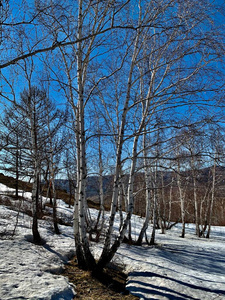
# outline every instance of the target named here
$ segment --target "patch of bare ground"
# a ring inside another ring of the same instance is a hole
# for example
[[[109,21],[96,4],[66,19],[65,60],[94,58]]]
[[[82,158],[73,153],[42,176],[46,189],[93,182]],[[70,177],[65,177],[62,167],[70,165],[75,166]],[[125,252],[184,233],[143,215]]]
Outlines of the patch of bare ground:
[[[136,300],[140,298],[138,298],[130,294],[125,288],[127,277],[120,269],[110,267],[105,269],[102,275],[98,279],[92,276],[91,271],[86,271],[79,269],[76,260],[72,260],[65,266],[65,270],[63,274],[65,276],[69,279],[69,281],[75,285],[75,289],[77,294],[74,299],[97,300],[117,300],[121,299],[132,300]]]

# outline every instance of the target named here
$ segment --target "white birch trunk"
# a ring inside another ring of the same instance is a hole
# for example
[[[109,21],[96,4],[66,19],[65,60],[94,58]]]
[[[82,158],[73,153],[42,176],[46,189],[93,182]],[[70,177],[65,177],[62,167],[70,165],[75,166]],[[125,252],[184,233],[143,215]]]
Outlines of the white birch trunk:
[[[132,82],[132,77],[135,64],[136,57],[138,49],[139,34],[137,34],[135,42],[134,49],[130,69],[127,86],[127,90],[125,102],[124,104],[122,117],[120,127],[119,135],[117,145],[116,162],[114,180],[113,191],[110,214],[109,224],[105,239],[103,251],[99,261],[99,265],[105,264],[105,260],[107,260],[110,256],[111,250],[110,252],[111,240],[112,232],[113,228],[117,205],[118,199],[120,179],[121,169],[121,161],[122,151],[124,136],[124,131],[126,122],[126,118],[130,97]],[[123,239],[126,229],[123,232],[123,236],[120,240],[119,245]]]
[[[178,167],[177,182],[179,194],[180,203],[181,213],[182,226],[181,237],[184,238],[185,236],[185,193],[182,187],[181,181],[180,168],[180,164],[178,160]]]
[[[94,258],[90,250],[89,243],[87,235],[86,212],[87,205],[86,204],[86,181],[87,177],[86,162],[85,135],[84,112],[84,73],[82,49],[82,43],[83,13],[83,0],[80,0],[78,8],[78,32],[77,37],[79,41],[77,44],[77,75],[78,93],[77,116],[76,122],[77,124],[77,133],[76,131],[77,139],[77,158],[78,162],[77,175],[77,192],[76,194],[77,198],[75,202],[75,210],[77,209],[74,214],[74,223],[75,221],[74,227],[75,241],[78,263],[81,267],[93,269],[95,264]]]
[[[151,203],[151,178],[150,169],[148,165],[147,155],[146,142],[146,133],[144,133],[143,140],[143,145],[144,163],[145,180],[146,188],[146,194],[145,198],[146,200],[145,219],[137,241],[137,245],[141,245],[143,240],[144,235],[146,234],[146,229],[147,231],[150,219]]]
[[[199,238],[200,236],[199,219],[199,209],[198,205],[197,190],[197,185],[195,169],[193,153],[191,153],[191,165],[193,181],[193,194],[194,200],[195,216],[196,233],[196,234]]]
[[[101,139],[99,134],[98,140],[98,144],[99,160],[99,179],[98,177],[99,185],[99,196],[100,206],[96,222],[94,230],[96,231],[96,241],[98,241],[102,230],[104,225],[105,216],[104,201],[103,179],[103,163],[102,156]],[[98,130],[99,128],[99,121],[98,123]],[[99,227],[99,223],[100,221],[100,226]],[[101,219],[101,223],[100,220],[100,218]]]
[[[124,134],[126,119],[127,114],[130,100],[132,84],[132,78],[137,56],[140,49],[138,49],[138,44],[140,37],[141,32],[140,27],[137,32],[134,44],[134,48],[132,57],[128,79],[126,96],[120,125],[119,135],[117,143],[116,163],[114,179],[113,190],[110,215],[108,228],[107,232],[102,253],[98,263],[98,268],[101,270],[104,265],[111,260],[124,238],[127,228],[129,222],[133,211],[133,197],[132,193],[133,187],[133,168],[135,168],[136,163],[136,159],[135,155],[136,151],[136,139],[134,140],[133,149],[133,155],[134,153],[131,169],[129,181],[128,190],[129,195],[127,197],[128,201],[128,210],[126,219],[125,219],[119,235],[111,247],[111,240],[114,222],[118,200],[119,189],[121,169],[121,164],[122,150],[124,139]],[[141,8],[139,2],[139,24],[141,24]]]
[[[214,164],[212,170],[212,174],[213,178],[212,185],[211,200],[209,212],[208,226],[208,230],[206,236],[206,238],[209,238],[210,237],[211,227],[212,219],[213,205],[214,207],[215,193],[216,177],[216,158],[214,158]]]
[[[157,204],[157,189],[156,191],[157,186],[156,181],[157,183],[157,166],[156,164],[154,172],[153,189],[153,227],[150,241],[150,245],[154,245],[155,244],[155,240],[156,224],[156,220]]]
[[[165,234],[166,224],[166,203],[165,194],[164,183],[163,172],[161,172],[161,180],[162,188],[161,186],[162,190],[162,197],[163,211],[161,217],[160,215],[161,225],[161,233],[164,234]]]
[[[123,198],[123,184],[120,179],[119,193],[118,198],[118,209],[120,217],[120,225],[119,229],[121,229],[122,228],[123,220],[122,202]],[[126,203],[125,206],[125,212],[127,208],[127,207]]]
[[[171,186],[170,186],[169,201],[169,207],[168,216],[168,220],[167,229],[169,229],[170,224],[171,220],[172,206],[172,199],[173,185],[173,180],[172,178]]]

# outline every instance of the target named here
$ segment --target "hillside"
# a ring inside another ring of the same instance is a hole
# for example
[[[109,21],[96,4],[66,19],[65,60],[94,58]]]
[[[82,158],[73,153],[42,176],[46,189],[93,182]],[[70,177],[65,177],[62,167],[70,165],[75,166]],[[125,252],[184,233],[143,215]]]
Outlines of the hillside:
[[[179,192],[175,180],[171,188],[171,184],[174,174],[169,171],[163,173],[163,181],[164,187],[160,182],[158,190],[158,204],[160,208],[158,211],[160,219],[160,211],[165,215],[162,217],[169,222],[179,222],[181,218],[179,196]],[[225,167],[220,166],[216,168],[216,187],[212,221],[213,225],[225,226]],[[145,210],[146,206],[145,197],[145,190],[144,173],[137,173],[135,177],[134,190],[135,197],[134,208],[134,214],[145,216]],[[197,192],[199,207],[204,207],[209,199],[206,198],[206,192],[210,187],[210,168],[205,168],[200,171],[197,180],[198,185]],[[97,176],[91,176],[87,178],[87,199],[90,208],[99,208],[99,181]],[[74,201],[74,189],[70,192],[68,180],[62,179],[56,179],[56,185],[57,189],[56,193],[56,197],[64,200],[68,205],[73,205]],[[186,200],[186,207],[187,212],[186,217],[186,222],[190,223],[194,222],[193,186],[191,182],[187,186],[184,181]],[[111,199],[112,195],[113,176],[106,176],[103,178],[104,204],[106,210],[110,210]],[[16,182],[14,178],[0,173],[0,183],[7,184],[10,188],[15,188]],[[31,193],[32,186],[30,183],[18,180],[18,188]],[[128,176],[124,175],[123,179],[124,183],[124,189],[127,189]],[[47,190],[45,184],[42,187],[42,195],[45,196]],[[183,172],[182,177],[185,179],[190,177],[188,172]],[[122,208],[125,209],[125,199],[123,196],[123,203]],[[158,172],[159,181],[161,181],[161,173]],[[204,215],[206,213],[207,207],[203,211]],[[171,211],[169,214],[169,207],[171,207]],[[164,214],[164,209],[167,213]],[[170,214],[170,220],[168,219]]]
[[[63,271],[63,266],[74,253],[73,229],[69,226],[60,225],[61,235],[53,234],[52,226],[48,220],[40,220],[39,225],[41,234],[47,243],[43,245],[36,245],[30,242],[31,225],[31,218],[24,213],[18,214],[18,212],[4,205],[0,205],[0,262],[0,299],[4,300],[17,299],[28,299],[39,300],[62,299],[66,300],[79,299],[85,300],[102,299],[131,299],[128,295],[114,294],[103,287],[97,292],[98,284],[90,278],[87,273],[80,273],[75,268],[75,263],[71,262],[65,273],[70,278],[70,282],[64,277],[59,274]],[[133,295],[145,299],[156,299],[160,300],[171,299],[202,299],[209,300],[214,299],[223,300],[225,296],[225,282],[224,278],[225,268],[224,260],[225,252],[225,233],[223,227],[213,227],[211,240],[200,239],[195,236],[194,226],[190,224],[187,228],[186,238],[182,240],[179,236],[181,228],[179,224],[163,236],[158,229],[155,234],[157,243],[153,248],[146,245],[141,247],[122,244],[113,260],[113,264],[123,268],[128,275],[126,287]],[[64,202],[59,200],[58,207],[65,217],[72,218],[73,211]],[[132,221],[135,226],[133,234],[135,240],[144,220],[138,216],[133,216]],[[102,243],[92,243],[92,250],[98,258],[102,248]],[[0,184],[1,194],[9,195],[13,190]],[[115,230],[119,230],[119,216],[116,216]],[[16,223],[16,229],[13,237],[7,234],[15,228]],[[97,218],[97,210],[91,210],[92,216]],[[30,195],[28,191],[25,195],[29,205]],[[153,230],[149,225],[148,234]],[[18,201],[11,199],[13,204]],[[72,279],[75,285],[71,285]]]
[[[159,218],[163,218],[169,222],[179,222],[181,219],[181,213],[179,195],[179,190],[177,184],[176,173],[169,171],[162,172],[160,170],[157,174],[158,185],[157,194],[157,200],[159,207],[158,212]],[[216,166],[216,187],[214,196],[215,196],[212,215],[212,224],[214,225],[225,226],[225,167],[221,166]],[[209,209],[211,198],[210,190],[212,184],[211,169],[212,168],[209,167],[198,170],[197,181],[197,193],[199,210],[203,207],[202,215],[207,215]],[[185,191],[186,219],[186,223],[192,223],[195,219],[194,214],[195,208],[194,199],[193,182],[190,171],[181,172],[181,179],[183,187]],[[145,216],[146,203],[146,199],[144,174],[140,172],[135,175],[134,188],[135,201],[134,202],[134,214]],[[97,176],[91,176],[87,178],[87,196],[90,207],[99,208],[99,182]],[[104,176],[103,181],[104,199],[105,209],[108,210],[110,209],[113,185],[113,176]],[[58,188],[65,190],[69,193],[69,184],[68,180],[56,180],[56,184]],[[128,175],[123,175],[124,193],[127,189]],[[122,207],[125,211],[125,197],[123,197],[123,203]]]

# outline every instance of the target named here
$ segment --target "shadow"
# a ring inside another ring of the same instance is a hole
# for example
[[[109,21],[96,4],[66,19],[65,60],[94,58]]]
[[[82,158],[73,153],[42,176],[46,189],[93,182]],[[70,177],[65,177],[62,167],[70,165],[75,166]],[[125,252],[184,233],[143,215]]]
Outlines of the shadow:
[[[33,236],[34,235],[25,235],[24,237],[26,241],[27,241],[35,245],[42,246],[44,246],[46,244],[46,240],[42,238],[39,239],[41,240],[37,243],[34,241]]]
[[[67,237],[72,239],[70,240],[73,240],[73,236],[70,234],[64,233],[66,232],[61,232],[60,235],[61,236]]]
[[[147,271],[138,271],[130,273],[127,288],[131,293],[143,299],[165,299],[174,300],[197,299],[194,294],[199,295],[206,293],[215,294],[222,299],[225,295],[225,290],[223,290],[225,283],[223,279],[225,272],[225,250],[218,251],[217,247],[214,248],[213,244],[207,248],[202,244],[182,244],[180,245],[166,242],[166,244],[157,245],[151,248],[147,247],[142,248],[135,246],[132,248],[134,265],[149,262],[149,266],[148,269],[154,270],[153,272]],[[188,281],[182,278],[186,278],[192,281]],[[217,286],[213,286],[214,280]],[[206,282],[202,286],[201,282]],[[155,274],[155,268],[158,270]],[[162,282],[162,285],[157,283]]]
[[[169,280],[173,282],[181,285],[185,288],[189,288],[202,291],[214,293],[218,294],[225,295],[225,291],[224,290],[212,289],[205,287],[197,286],[193,284],[183,281],[167,276],[166,276],[151,272],[133,272],[128,275],[136,278],[141,277],[149,278],[153,277],[157,277],[162,279]],[[131,284],[137,284],[151,288],[156,288],[156,286],[146,282],[141,281],[143,280],[130,279],[128,283]],[[160,289],[170,291],[174,291],[165,287],[159,287],[157,285],[158,290],[160,288]],[[194,298],[190,298],[190,296],[188,297],[191,299],[196,299]]]
[[[31,235],[26,235],[24,236],[25,240],[38,246],[41,246],[42,247],[51,253],[55,255],[65,264],[68,262],[69,257],[68,258],[64,256],[50,247],[50,245],[48,245],[46,241],[42,239],[43,243],[39,244],[37,244],[33,243],[33,236]],[[71,256],[71,257],[74,256],[74,251],[72,254],[68,253],[68,256],[72,255]]]
[[[185,247],[177,245],[174,248],[174,245],[167,245],[163,248],[157,252],[157,256],[172,262],[174,264],[181,266],[183,265],[188,268],[197,271],[199,270],[206,273],[218,275],[225,275],[225,251],[223,256],[223,253],[218,253],[218,251],[206,250],[208,249],[201,250],[197,250],[193,251],[192,247],[186,245]],[[151,254],[154,256],[154,253]]]
[[[66,264],[68,261],[68,259],[64,256],[51,248],[47,243],[43,245],[43,248],[50,252],[59,257],[62,262]]]
[[[198,271],[210,274],[211,275],[216,275],[223,276],[225,273],[225,251],[221,251],[210,249],[204,248],[204,250],[195,246],[193,251],[193,245],[176,245],[167,243],[169,244],[161,246],[156,246],[151,249],[157,251],[152,251],[148,248],[142,248],[135,246],[132,249],[133,254],[134,252],[135,262],[141,263],[148,260],[150,255],[151,261],[150,265],[154,265],[161,268],[161,264],[153,263],[158,261],[159,258],[166,261],[170,262],[174,266],[184,267],[193,271],[198,272]],[[140,259],[135,258],[139,255]],[[165,269],[164,265],[162,268]]]
[[[148,298],[154,295],[155,296],[163,297],[169,300],[195,300],[197,299],[186,295],[182,293],[179,293],[171,289],[160,287],[160,291],[158,287],[149,284],[147,288],[141,287],[131,286],[127,287],[127,290],[131,292],[132,292],[132,294],[142,299],[150,299],[152,298]],[[143,294],[146,295],[150,295],[148,296],[143,296]]]

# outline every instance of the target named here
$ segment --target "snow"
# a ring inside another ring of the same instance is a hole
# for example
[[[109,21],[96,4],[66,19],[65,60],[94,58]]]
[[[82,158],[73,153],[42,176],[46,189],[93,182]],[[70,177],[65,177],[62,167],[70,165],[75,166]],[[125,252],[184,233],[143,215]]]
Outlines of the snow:
[[[157,234],[157,240],[159,245],[151,248],[147,247],[132,247],[133,256],[126,257],[124,263],[128,266],[132,264],[134,271],[130,273],[127,288],[134,294],[144,299],[225,299],[225,248],[220,239],[217,241],[215,237],[208,241],[201,239],[194,238],[191,235],[184,239],[180,238],[178,228],[176,228],[172,231],[164,235]],[[218,229],[219,233],[223,233],[225,237],[225,231]],[[192,234],[194,234],[194,228],[192,228]],[[127,252],[123,251],[124,255]]]
[[[156,233],[156,246],[149,246],[145,245],[141,247],[123,244],[113,259],[114,262],[122,266],[129,275],[126,288],[133,294],[143,299],[156,299],[160,300],[167,299],[204,299],[208,300],[215,299],[220,300],[225,299],[225,227],[213,227],[211,239],[198,239],[194,234],[194,225],[188,225],[186,238],[180,238],[181,227],[179,224],[165,234]],[[0,299],[73,299],[76,288],[68,282],[66,278],[60,275],[64,265],[74,254],[73,227],[60,225],[61,235],[53,235],[51,220],[44,220],[39,222],[41,236],[46,239],[46,244],[42,246],[35,245],[30,242],[31,226],[31,219],[27,214],[14,211],[4,205],[0,205],[0,295]],[[65,219],[69,223],[72,219],[72,210],[62,200],[58,200],[59,213],[61,218]],[[136,237],[144,220],[137,216],[133,216],[133,224],[134,238]],[[101,244],[92,243],[92,249],[98,258],[102,248]],[[3,234],[14,230],[17,218],[18,222],[13,240]],[[8,193],[14,191],[0,184],[0,192]],[[117,231],[119,224],[119,216],[114,224]],[[91,210],[92,217],[96,215],[96,210]],[[31,195],[27,192],[28,203]]]
[[[45,300],[52,299],[61,299],[72,300],[75,294],[75,287],[69,283],[67,279],[63,276],[59,275],[63,270],[63,266],[74,254],[74,245],[72,228],[60,225],[61,235],[54,235],[50,224],[40,220],[40,230],[41,236],[45,238],[47,242],[42,246],[35,245],[30,242],[31,226],[31,218],[24,214],[20,214],[16,231],[16,235],[13,239],[9,239],[9,236],[4,237],[4,233],[13,231],[18,213],[9,209],[4,206],[0,206],[0,233],[3,233],[0,242],[0,299],[41,299]]]
[[[212,227],[212,235],[210,239],[198,238],[195,235],[195,227],[191,223],[186,230],[186,238],[179,237],[181,233],[181,226],[179,223],[176,227],[164,234],[157,231],[156,238],[157,246],[131,246],[123,244],[115,258],[116,261],[121,261],[129,275],[127,285],[127,289],[133,294],[143,299],[202,299],[209,300],[216,299],[220,300],[225,299],[225,227]],[[143,221],[140,217],[134,216],[133,219],[134,227],[133,231],[137,234],[140,230]]]

